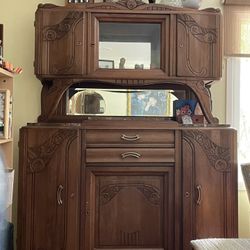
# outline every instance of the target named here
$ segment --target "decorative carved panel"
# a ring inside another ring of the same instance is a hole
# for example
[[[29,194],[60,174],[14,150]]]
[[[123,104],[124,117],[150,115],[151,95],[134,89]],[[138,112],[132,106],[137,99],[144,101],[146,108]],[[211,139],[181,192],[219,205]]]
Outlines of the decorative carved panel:
[[[107,204],[107,203],[111,200],[118,194],[120,190],[127,188],[135,188],[142,193],[146,200],[152,204],[153,205],[159,205],[160,203],[160,191],[158,188],[151,185],[145,184],[140,184],[142,183],[136,184],[124,184],[120,183],[122,184],[113,184],[107,185],[103,187],[102,188],[100,192],[100,204],[103,205]]]
[[[230,148],[228,147],[223,147],[216,144],[204,133],[199,130],[186,130],[182,133],[184,134],[184,138],[188,138],[193,142],[197,142],[204,152],[212,166],[218,171],[222,172],[226,171],[230,171],[230,159],[231,161]]]
[[[59,23],[58,24],[45,27],[44,26],[43,33],[43,40],[47,41],[51,41],[58,40],[65,36],[79,21],[79,20],[83,18],[83,12],[75,11],[70,11],[64,19]]]
[[[76,130],[65,129],[61,129],[56,132],[49,138],[40,145],[28,148],[28,155],[27,159],[28,163],[28,167],[29,167],[31,172],[39,172],[43,170],[48,164],[58,149],[64,142],[65,141],[74,138],[76,135]]]
[[[116,3],[123,6],[131,10],[137,8],[138,6],[145,5],[145,3],[143,1],[139,0],[120,0]]]
[[[218,46],[220,42],[220,35],[218,23],[219,17],[202,15],[197,13],[198,14],[177,14],[177,76],[191,76],[205,78],[217,74],[220,67],[221,61],[216,59],[219,59],[220,52],[220,47]]]
[[[205,28],[200,26],[191,16],[186,14],[181,14],[183,15],[177,15],[177,21],[183,25],[188,33],[192,34],[193,36],[201,42],[208,43],[216,43],[217,41],[217,33],[216,29]]]

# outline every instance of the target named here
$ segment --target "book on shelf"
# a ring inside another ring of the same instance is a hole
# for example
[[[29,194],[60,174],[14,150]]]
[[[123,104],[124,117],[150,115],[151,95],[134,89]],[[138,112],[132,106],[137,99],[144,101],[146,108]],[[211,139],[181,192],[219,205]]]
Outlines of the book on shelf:
[[[3,139],[7,139],[11,138],[12,134],[12,98],[10,92],[10,90],[6,89],[0,89],[0,138]]]

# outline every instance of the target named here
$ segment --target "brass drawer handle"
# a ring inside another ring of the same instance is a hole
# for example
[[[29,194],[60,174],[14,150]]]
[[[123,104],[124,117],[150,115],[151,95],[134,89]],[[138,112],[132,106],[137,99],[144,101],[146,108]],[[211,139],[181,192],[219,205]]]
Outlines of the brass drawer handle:
[[[129,141],[136,141],[140,139],[140,136],[138,135],[128,135],[122,134],[121,137],[122,140]]]
[[[128,157],[131,157],[139,159],[141,156],[142,155],[136,152],[126,152],[121,154],[121,158],[124,159]]]
[[[58,205],[62,205],[63,203],[62,197],[63,187],[62,185],[59,185],[57,191],[57,201]]]
[[[196,204],[199,205],[201,204],[202,196],[201,197],[202,193],[202,189],[201,185],[197,185],[196,188],[198,192],[198,196],[197,199]]]

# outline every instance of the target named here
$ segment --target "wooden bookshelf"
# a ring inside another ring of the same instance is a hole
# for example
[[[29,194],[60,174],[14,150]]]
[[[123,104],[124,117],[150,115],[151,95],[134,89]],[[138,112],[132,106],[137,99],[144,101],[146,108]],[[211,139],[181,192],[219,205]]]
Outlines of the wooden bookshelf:
[[[13,130],[12,126],[10,127],[9,128],[9,124],[7,124],[9,132],[8,136],[5,136],[8,138],[0,138],[0,149],[1,155],[5,169],[6,169],[6,173],[9,173],[13,168]],[[0,90],[6,90],[11,97],[13,93],[13,80],[14,74],[2,68],[0,68]],[[7,219],[7,220],[12,221],[12,206],[10,205],[7,209],[6,213]],[[7,114],[9,115],[7,116],[12,116],[12,112],[11,112]],[[6,126],[6,124],[3,125]]]

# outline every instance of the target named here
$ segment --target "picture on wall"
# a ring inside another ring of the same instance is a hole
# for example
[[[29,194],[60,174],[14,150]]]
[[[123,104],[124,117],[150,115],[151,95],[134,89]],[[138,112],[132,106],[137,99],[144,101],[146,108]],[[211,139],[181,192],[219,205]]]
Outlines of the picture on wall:
[[[167,103],[168,91],[166,90],[135,90],[137,91],[132,91],[127,95],[129,95],[128,100],[128,115],[135,116],[166,116],[167,114]]]

